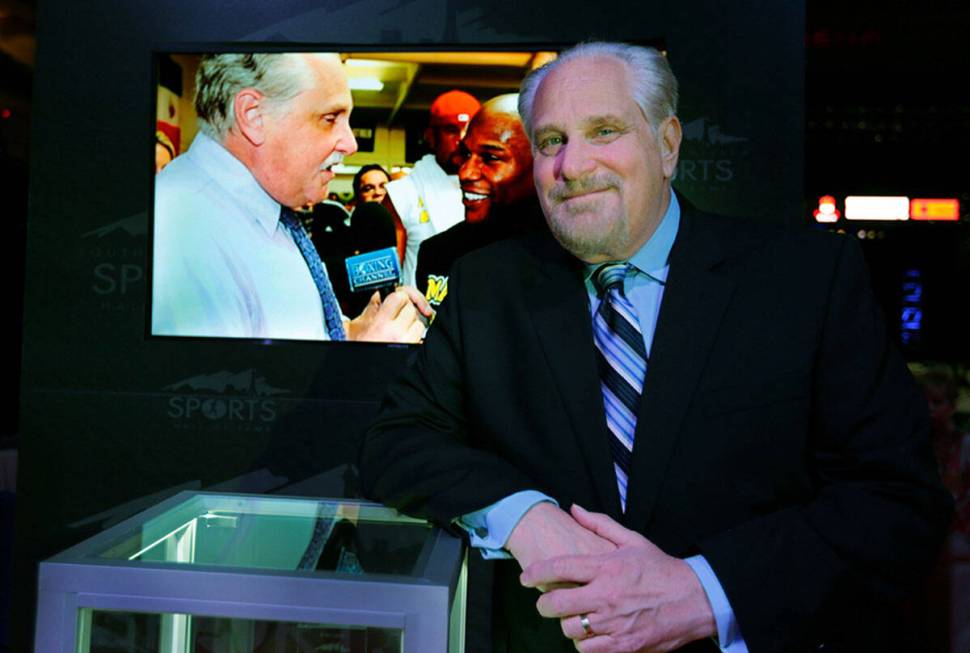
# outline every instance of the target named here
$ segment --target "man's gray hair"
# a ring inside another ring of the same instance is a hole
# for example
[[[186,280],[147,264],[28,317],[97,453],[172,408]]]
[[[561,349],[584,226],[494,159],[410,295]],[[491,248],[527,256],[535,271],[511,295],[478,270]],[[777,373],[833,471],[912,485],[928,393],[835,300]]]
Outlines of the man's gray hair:
[[[562,52],[556,59],[530,72],[520,86],[519,111],[527,136],[533,140],[533,107],[536,93],[543,80],[553,70],[568,61],[601,57],[611,57],[623,63],[628,71],[631,94],[656,134],[663,120],[676,115],[678,99],[678,83],[665,56],[653,48],[613,42],[587,42],[575,46]]]
[[[237,94],[245,88],[256,88],[270,101],[270,107],[280,107],[303,91],[309,84],[306,66],[298,53],[226,53],[203,55],[195,77],[195,107],[202,132],[219,141],[223,141],[227,133],[235,124],[234,101]]]

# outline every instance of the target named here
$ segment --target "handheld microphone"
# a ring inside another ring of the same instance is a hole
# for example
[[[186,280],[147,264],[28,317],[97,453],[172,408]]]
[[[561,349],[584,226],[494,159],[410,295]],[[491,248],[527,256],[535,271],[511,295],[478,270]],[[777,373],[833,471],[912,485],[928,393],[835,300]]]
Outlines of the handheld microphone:
[[[379,250],[348,257],[345,261],[349,285],[351,292],[366,292],[371,293],[375,290],[379,290],[382,301],[400,284],[401,272],[396,247],[389,247]]]
[[[381,204],[374,202],[365,202],[357,207],[351,217],[350,233],[353,250],[359,253],[345,259],[350,292],[372,294],[375,289],[380,291],[382,300],[399,285],[401,276],[400,265],[395,246],[396,240],[394,225],[391,215]]]

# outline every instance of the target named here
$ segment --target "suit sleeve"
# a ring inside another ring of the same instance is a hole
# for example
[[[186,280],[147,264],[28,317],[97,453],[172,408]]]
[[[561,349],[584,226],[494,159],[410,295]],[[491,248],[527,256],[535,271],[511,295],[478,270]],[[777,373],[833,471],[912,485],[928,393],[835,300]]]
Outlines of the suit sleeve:
[[[449,281],[453,289],[441,306],[425,341],[401,377],[389,385],[376,420],[364,437],[360,459],[361,478],[364,494],[409,514],[432,520],[447,526],[457,517],[471,513],[520,491],[535,489],[538,485],[508,460],[490,451],[486,442],[473,441],[474,427],[467,422],[465,393],[470,391],[464,377],[463,350],[470,346],[488,347],[491,343],[467,343],[463,340],[459,261],[451,270]]]
[[[871,291],[859,245],[847,237],[843,242],[832,284],[814,366],[810,467],[817,487],[811,500],[734,527],[700,542],[701,551],[713,568],[730,599],[744,637],[753,652],[812,649],[843,638],[858,626],[854,616],[900,598],[934,559],[952,509],[949,497],[940,485],[928,439],[927,407],[891,341]]]

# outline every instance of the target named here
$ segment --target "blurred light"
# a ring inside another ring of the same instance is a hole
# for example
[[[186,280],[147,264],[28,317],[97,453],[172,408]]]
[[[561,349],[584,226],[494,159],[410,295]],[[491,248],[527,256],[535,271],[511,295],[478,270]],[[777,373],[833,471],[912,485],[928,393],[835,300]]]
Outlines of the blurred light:
[[[8,108],[3,108],[0,112],[0,118],[5,119],[7,119],[11,117],[12,113],[12,111]]]
[[[910,216],[913,220],[936,221],[957,221],[960,217],[960,207],[959,200],[950,198],[946,199],[930,199],[916,198],[911,200],[910,207]]]
[[[348,82],[349,87],[351,90],[374,91],[379,91],[383,90],[384,86],[383,82],[378,78],[370,76],[363,77],[349,77]]]
[[[827,223],[836,222],[840,216],[840,212],[836,208],[836,202],[833,196],[827,195],[819,198],[818,208],[812,212],[817,222],[822,223]]]
[[[845,218],[849,220],[909,220],[909,198],[904,196],[848,196],[845,200]]]

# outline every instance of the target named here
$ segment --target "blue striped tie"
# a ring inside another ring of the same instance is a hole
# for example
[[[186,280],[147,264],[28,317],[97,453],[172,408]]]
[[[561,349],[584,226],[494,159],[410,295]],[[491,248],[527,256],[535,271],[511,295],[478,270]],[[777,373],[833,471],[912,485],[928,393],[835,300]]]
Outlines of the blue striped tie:
[[[337,341],[346,340],[341,311],[327,274],[325,267],[318,253],[294,211],[286,207],[281,207],[281,213],[280,220],[292,235],[294,240],[306,262],[321,298],[324,317],[324,324],[330,340]]]
[[[629,267],[626,263],[605,264],[594,272],[593,281],[601,300],[593,321],[593,332],[599,366],[607,425],[612,435],[611,449],[622,508],[625,512],[628,479],[638,410],[648,358],[636,311],[624,294],[623,283]]]

